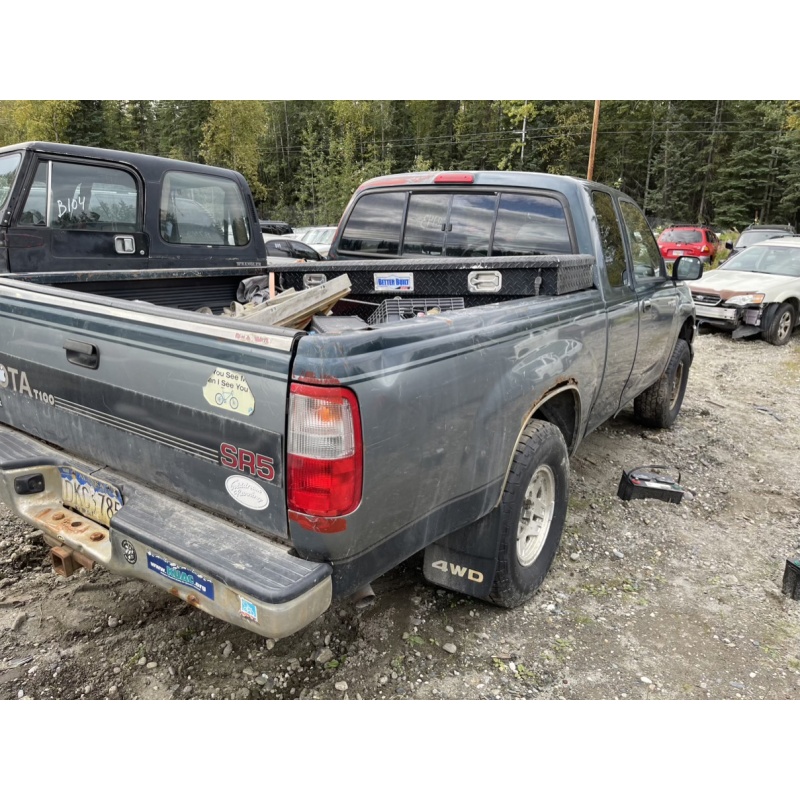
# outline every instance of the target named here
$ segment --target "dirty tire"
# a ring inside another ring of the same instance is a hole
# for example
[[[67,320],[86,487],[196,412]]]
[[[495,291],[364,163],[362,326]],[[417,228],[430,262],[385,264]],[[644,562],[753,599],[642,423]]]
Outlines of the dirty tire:
[[[634,415],[639,422],[650,427],[670,429],[678,415],[684,398],[691,362],[690,347],[684,339],[678,339],[669,361],[659,380],[634,399]]]
[[[560,541],[567,509],[569,473],[568,453],[562,434],[556,426],[542,420],[533,420],[526,428],[517,446],[501,502],[500,511],[499,549],[495,578],[489,598],[494,604],[509,608],[518,606],[530,598],[542,583],[552,563]]]
[[[783,303],[778,307],[773,316],[763,335],[766,340],[772,345],[781,346],[787,344],[791,338],[796,321],[796,313],[792,305],[788,303]]]

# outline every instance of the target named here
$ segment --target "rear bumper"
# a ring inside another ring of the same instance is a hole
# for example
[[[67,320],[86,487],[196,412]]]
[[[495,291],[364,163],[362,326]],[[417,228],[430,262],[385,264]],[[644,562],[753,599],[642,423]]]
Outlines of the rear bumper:
[[[274,639],[292,635],[321,615],[329,607],[332,595],[331,566],[326,563],[313,563],[289,554],[289,547],[258,536],[107,470],[64,454],[16,431],[0,426],[0,500],[20,517],[44,532],[47,543],[58,549],[58,558],[69,558],[72,553],[79,565],[98,563],[113,572],[145,580],[222,620]],[[107,528],[63,506],[59,466],[69,466],[122,490],[124,502]],[[43,476],[45,490],[30,494],[18,494],[14,479],[34,474]]]

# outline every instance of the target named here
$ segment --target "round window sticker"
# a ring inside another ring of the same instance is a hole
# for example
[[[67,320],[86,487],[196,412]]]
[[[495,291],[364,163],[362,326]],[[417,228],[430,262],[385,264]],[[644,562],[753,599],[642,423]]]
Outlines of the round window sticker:
[[[229,476],[225,482],[225,488],[229,495],[240,504],[248,508],[255,510],[262,510],[268,507],[269,503],[269,499],[265,490],[254,481],[248,478],[241,476]]]

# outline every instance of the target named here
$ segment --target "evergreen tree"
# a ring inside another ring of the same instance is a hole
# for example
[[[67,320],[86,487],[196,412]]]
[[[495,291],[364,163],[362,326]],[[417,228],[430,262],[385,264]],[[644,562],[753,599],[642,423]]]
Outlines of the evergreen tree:
[[[69,143],[86,146],[101,147],[107,147],[103,102],[98,100],[83,100],[77,102],[77,106],[70,116],[70,120],[65,133],[66,139]]]

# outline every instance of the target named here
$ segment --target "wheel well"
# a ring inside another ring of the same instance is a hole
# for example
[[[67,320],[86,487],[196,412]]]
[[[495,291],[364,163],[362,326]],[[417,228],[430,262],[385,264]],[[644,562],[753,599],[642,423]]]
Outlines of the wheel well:
[[[684,322],[678,336],[679,339],[684,339],[691,346],[695,333],[695,325],[692,318],[687,318]]]
[[[559,428],[567,446],[568,451],[572,453],[577,445],[580,399],[578,394],[574,387],[564,387],[551,395],[538,405],[530,419],[539,419],[547,421]]]
[[[795,297],[788,297],[783,300],[774,302],[767,304],[767,308],[764,313],[762,319],[762,329],[766,331],[772,323],[780,306],[784,304],[789,304],[794,309],[795,315],[795,324],[800,320],[800,301]]]
[[[788,297],[784,302],[789,303],[794,308],[795,314],[796,321],[800,315],[800,301],[795,297]]]

